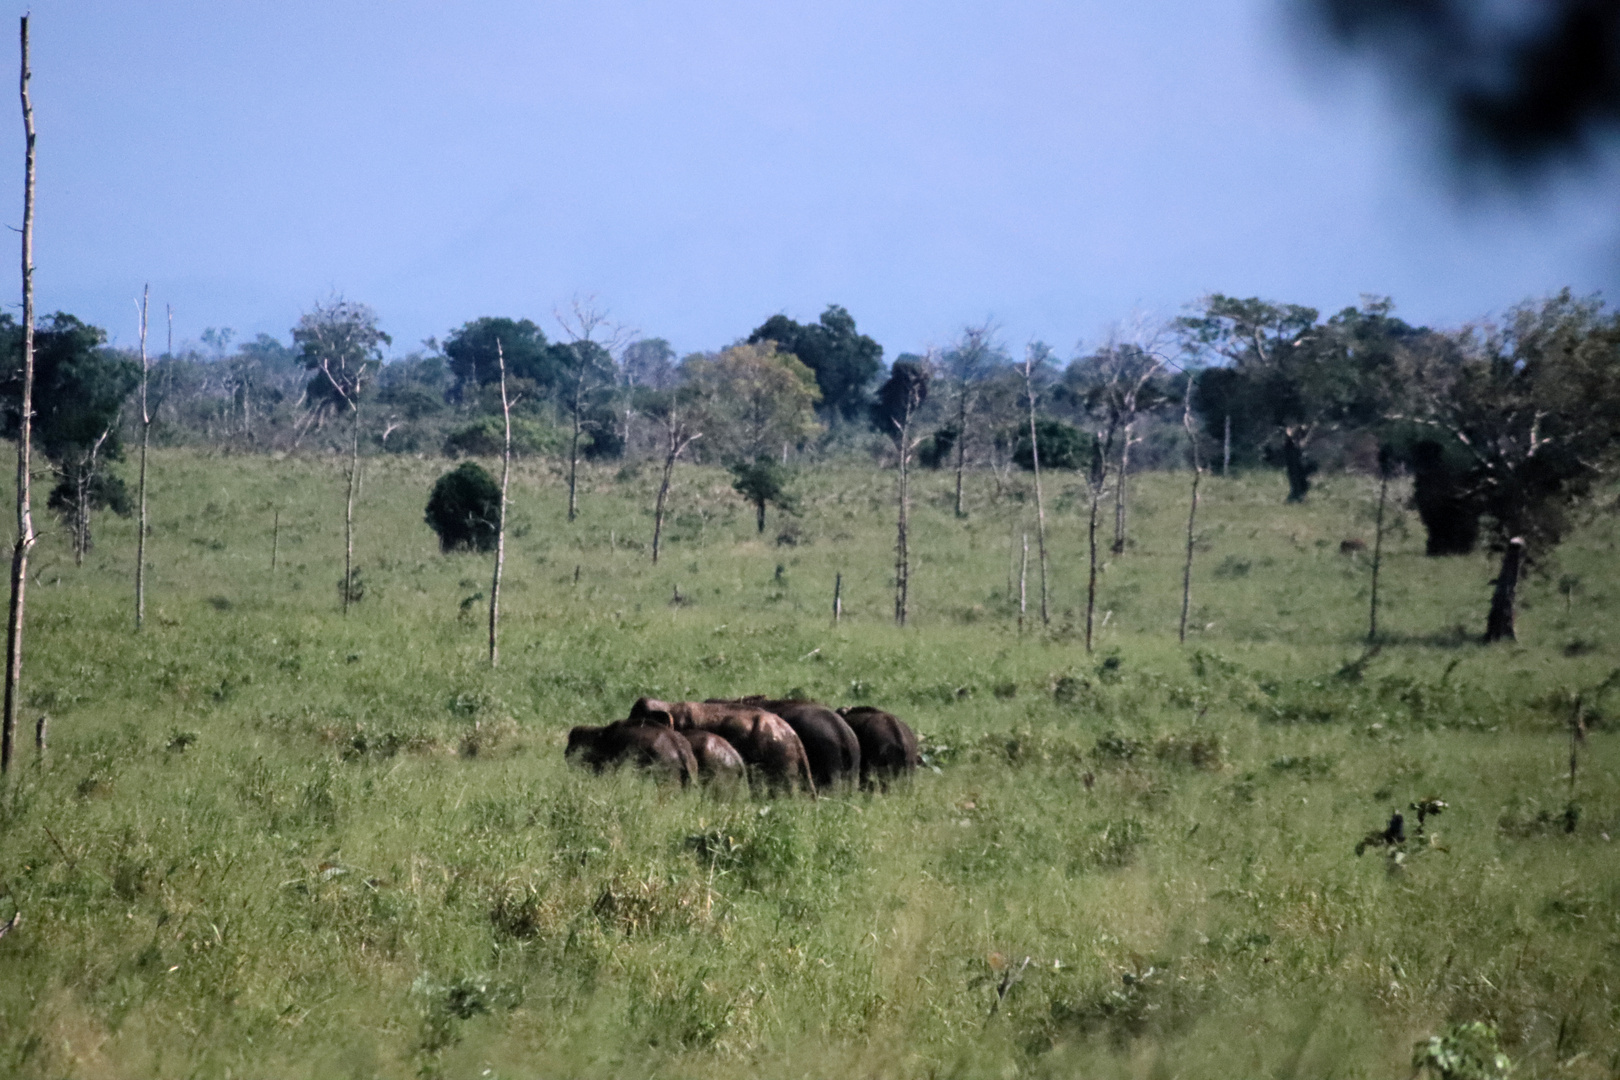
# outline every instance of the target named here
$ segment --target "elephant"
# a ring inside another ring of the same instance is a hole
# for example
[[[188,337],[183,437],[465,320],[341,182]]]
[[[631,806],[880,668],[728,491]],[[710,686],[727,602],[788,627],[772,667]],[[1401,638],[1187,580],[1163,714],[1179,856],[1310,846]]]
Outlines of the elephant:
[[[698,763],[691,747],[686,740],[667,728],[617,721],[604,726],[577,726],[570,729],[565,756],[600,772],[608,766],[629,761],[639,766],[678,777],[684,788],[698,772]]]
[[[818,789],[828,789],[842,782],[854,784],[861,774],[862,753],[860,744],[850,725],[831,708],[811,701],[766,699],[762,696],[751,696],[730,701],[711,699],[709,704],[729,704],[753,706],[771,711],[786,721],[799,737],[804,747]]]
[[[816,787],[803,744],[792,728],[780,717],[757,706],[699,702],[669,702],[643,697],[634,704],[627,722],[669,727],[678,731],[700,729],[719,735],[734,747],[746,763],[759,769],[773,788],[791,788],[796,780],[801,781],[812,796],[816,795]]]
[[[724,738],[710,731],[692,729],[678,732],[690,745],[696,761],[699,774],[709,781],[736,781],[746,777],[746,764],[736,749]]]
[[[859,740],[861,752],[861,785],[870,788],[874,783],[886,788],[888,780],[911,774],[919,765],[918,744],[914,732],[903,722],[888,712],[873,707],[857,706],[837,710],[852,729]]]

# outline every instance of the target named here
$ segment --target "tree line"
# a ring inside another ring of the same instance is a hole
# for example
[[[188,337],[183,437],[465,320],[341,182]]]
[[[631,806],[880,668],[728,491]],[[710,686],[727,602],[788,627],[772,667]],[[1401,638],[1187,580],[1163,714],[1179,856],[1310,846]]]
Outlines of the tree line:
[[[1061,363],[1050,346],[1031,341],[1016,360],[988,323],[965,328],[945,347],[884,361],[882,348],[837,304],[806,324],[777,313],[726,348],[679,357],[665,340],[628,335],[588,300],[558,312],[554,337],[529,318],[474,319],[398,361],[382,362],[389,338],[367,305],[341,300],[316,305],[292,328],[288,345],[266,334],[237,344],[229,330],[206,330],[201,347],[166,351],[150,366],[147,413],[156,445],[203,445],[241,450],[331,450],[348,454],[351,487],[364,454],[409,453],[473,457],[550,454],[566,462],[569,520],[577,514],[580,463],[633,457],[659,467],[652,554],[657,559],[673,473],[680,460],[726,465],[764,532],[768,506],[792,510],[791,467],[838,451],[873,454],[898,468],[897,618],[904,619],[906,485],[911,467],[955,471],[955,513],[966,516],[965,475],[987,472],[999,491],[1014,470],[1075,472],[1088,489],[1093,547],[1100,528],[1115,555],[1128,547],[1129,475],[1140,469],[1187,467],[1196,448],[1214,470],[1277,469],[1287,502],[1306,500],[1318,468],[1409,472],[1430,555],[1464,554],[1482,543],[1501,553],[1508,592],[1525,560],[1546,554],[1571,528],[1615,457],[1620,427],[1620,318],[1567,291],[1515,307],[1500,319],[1445,330],[1410,325],[1381,297],[1326,315],[1309,306],[1212,294],[1170,322],[1138,322]],[[107,347],[105,332],[62,312],[42,320],[35,335],[34,439],[55,477],[47,504],[63,518],[79,559],[93,545],[92,511],[130,512],[130,492],[114,468],[139,420],[128,407],[143,367],[130,351]],[[10,372],[0,394],[7,435],[17,437],[21,326],[0,314],[0,340]],[[1493,636],[1511,635],[1511,616],[1492,616]]]

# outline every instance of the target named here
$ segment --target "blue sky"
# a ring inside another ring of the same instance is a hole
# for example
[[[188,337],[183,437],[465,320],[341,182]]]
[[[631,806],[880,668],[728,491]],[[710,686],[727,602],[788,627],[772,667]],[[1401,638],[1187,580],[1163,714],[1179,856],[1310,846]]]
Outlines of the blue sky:
[[[1298,46],[1279,0],[1091,2],[621,2],[107,2],[38,0],[32,20],[39,155],[37,286],[41,311],[67,309],[134,343],[134,298],[149,280],[156,309],[174,304],[177,340],[195,339],[209,325],[285,336],[301,311],[336,292],[376,307],[399,355],[477,315],[529,316],[553,332],[552,310],[576,294],[594,294],[617,320],[686,351],[724,346],[778,310],[805,321],[837,301],[893,354],[948,342],[963,324],[993,318],[1012,347],[1038,336],[1066,353],[1139,310],[1169,317],[1205,291],[1254,294],[1336,310],[1366,293],[1390,294],[1409,320],[1451,325],[1562,286],[1599,290],[1615,278],[1616,217],[1597,180],[1576,179],[1534,195],[1461,200],[1418,123],[1372,76]],[[0,199],[8,224],[20,225],[21,127],[13,103],[7,146],[15,179]],[[14,255],[0,285],[18,295]]]

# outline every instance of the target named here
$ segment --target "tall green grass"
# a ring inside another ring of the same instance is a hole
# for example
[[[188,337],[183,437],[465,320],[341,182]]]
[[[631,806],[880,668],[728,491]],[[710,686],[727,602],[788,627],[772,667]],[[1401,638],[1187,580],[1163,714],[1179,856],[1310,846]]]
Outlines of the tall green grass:
[[[1494,565],[1488,557],[1425,560],[1417,520],[1398,515],[1383,567],[1383,648],[1364,652],[1369,563],[1339,543],[1370,536],[1373,486],[1352,476],[1328,477],[1306,506],[1284,507],[1276,475],[1206,480],[1189,644],[1175,643],[1187,478],[1160,474],[1136,479],[1131,547],[1103,572],[1097,652],[1083,651],[1083,485],[1056,483],[1051,519],[1053,626],[1017,634],[1014,543],[1034,518],[1025,488],[974,476],[970,518],[953,519],[947,477],[923,475],[913,526],[913,627],[892,627],[892,477],[873,468],[823,468],[800,478],[801,518],[771,518],[763,538],[723,472],[681,467],[664,559],[650,566],[652,470],[592,471],[572,527],[555,467],[529,462],[515,476],[500,670],[484,663],[488,558],[439,554],[421,511],[443,461],[368,460],[356,544],[366,596],[342,618],[341,463],[168,452],[155,458],[147,631],[132,632],[133,526],[104,516],[88,563],[75,570],[63,535],[48,534],[33,561],[23,720],[51,715],[49,753],[24,752],[0,799],[0,918],[24,917],[0,945],[0,1075],[25,1077],[254,1076],[1409,1076],[1414,1043],[1463,1022],[1490,1022],[1525,1075],[1604,1077],[1620,1072],[1620,864],[1614,700],[1597,689],[1617,666],[1613,519],[1595,520],[1524,586],[1520,645],[1477,646]],[[696,697],[792,692],[890,707],[923,733],[928,768],[889,794],[785,800],[664,787],[636,774],[589,776],[561,760],[567,727],[623,716],[636,696]],[[1450,804],[1403,853],[1354,846],[1414,800]],[[1568,720],[1579,695],[1592,729],[1570,788]],[[833,574],[844,574],[845,620],[831,624]],[[279,566],[271,573],[271,519],[280,512]]]

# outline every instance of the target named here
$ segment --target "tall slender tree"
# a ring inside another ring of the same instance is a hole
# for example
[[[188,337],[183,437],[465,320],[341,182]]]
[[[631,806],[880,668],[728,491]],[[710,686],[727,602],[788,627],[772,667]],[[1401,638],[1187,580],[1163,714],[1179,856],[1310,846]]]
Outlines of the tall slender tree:
[[[599,306],[595,297],[574,297],[566,310],[559,309],[553,314],[569,338],[567,371],[563,378],[561,402],[570,419],[567,521],[572,522],[577,518],[577,470],[581,452],[581,440],[595,424],[589,415],[603,392],[611,389],[617,375],[613,353],[634,336],[634,331],[608,323],[608,311]]]
[[[149,284],[144,287],[140,305],[139,341],[141,368],[140,399],[142,431],[142,440],[139,467],[137,561],[135,580],[135,627],[138,632],[143,628],[145,607],[145,585],[146,541],[148,526],[147,479],[150,432],[152,419],[148,397],[150,364],[147,348]]]
[[[343,614],[347,613],[356,598],[353,563],[354,533],[354,508],[360,480],[360,440],[362,391],[373,370],[382,363],[381,345],[391,343],[391,338],[378,327],[376,313],[367,305],[338,299],[304,314],[291,335],[302,351],[303,364],[313,372],[305,392],[312,414],[318,417],[332,411],[346,411],[351,418],[350,445],[345,514],[345,567],[342,588]]]
[[[1194,424],[1192,401],[1194,379],[1189,371],[1184,391],[1183,426],[1188,438],[1190,458],[1193,470],[1186,539],[1178,639],[1180,643],[1185,644],[1190,606],[1190,587],[1195,547],[1195,526],[1202,466],[1198,442],[1198,433]]]
[[[895,445],[898,459],[895,622],[901,627],[905,626],[909,615],[909,469],[910,459],[920,440],[914,436],[915,423],[928,395],[932,364],[930,359],[897,361],[892,365],[890,376],[879,390],[873,408],[873,418],[887,433]]]
[[[489,661],[492,668],[497,667],[499,662],[498,639],[499,599],[504,563],[505,545],[504,541],[512,451],[511,422],[511,402],[508,395],[503,348],[497,339],[497,357],[500,373],[500,393],[504,425],[503,467],[501,481],[494,564],[490,600],[488,633]]]
[[[32,523],[30,482],[32,402],[34,371],[34,328],[33,243],[36,137],[30,93],[29,16],[23,15],[20,22],[20,95],[26,141],[24,207],[21,256],[23,319],[22,378],[17,456],[16,532],[11,567],[3,722],[0,726],[0,774],[9,770],[14,751],[21,672],[28,556],[37,539]]]
[[[1050,349],[1041,342],[1033,342],[1027,347],[1023,366],[1025,396],[1027,404],[1037,516],[1037,535],[1040,577],[1040,610],[1043,627],[1050,625],[1047,550],[1045,539],[1044,506],[1041,481],[1040,454],[1037,436],[1037,396],[1036,381],[1049,357]]]

